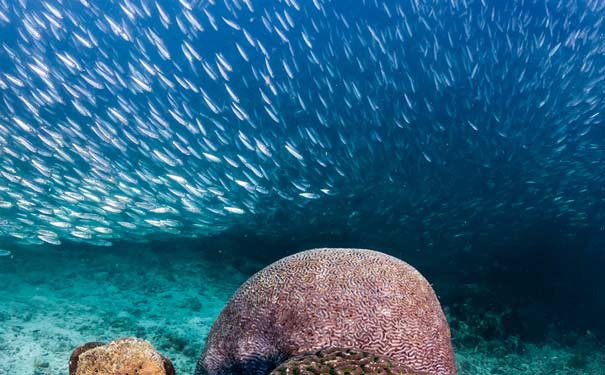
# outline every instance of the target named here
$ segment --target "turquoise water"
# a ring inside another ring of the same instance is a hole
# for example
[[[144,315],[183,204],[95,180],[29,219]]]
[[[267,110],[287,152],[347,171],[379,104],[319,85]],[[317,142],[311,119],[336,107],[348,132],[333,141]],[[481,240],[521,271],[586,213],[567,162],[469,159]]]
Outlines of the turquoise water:
[[[80,249],[39,248],[20,252],[11,258],[2,259],[0,266],[1,299],[0,312],[0,374],[66,374],[69,356],[74,347],[89,341],[109,341],[118,337],[135,336],[147,339],[172,360],[178,374],[192,374],[210,326],[233,291],[254,272],[265,266],[268,260],[237,256],[242,245],[212,242],[195,246],[171,243],[136,248]],[[489,374],[602,374],[605,367],[605,350],[595,333],[551,327],[535,327],[543,332],[542,337],[529,339],[527,332],[513,334],[511,326],[505,321],[510,312],[500,307],[497,300],[484,285],[477,283],[456,286],[448,276],[431,278],[433,285],[442,302],[451,326],[460,375]]]
[[[232,292],[246,279],[247,275],[215,258],[210,260],[196,252],[173,250],[169,252],[140,247],[136,250],[70,251],[43,248],[26,252],[0,263],[2,285],[0,315],[2,322],[0,330],[0,374],[66,374],[69,356],[74,348],[88,341],[108,341],[125,336],[137,336],[151,341],[160,351],[169,355],[180,374],[192,374],[205,337],[212,322]],[[146,256],[142,257],[140,251],[144,251]]]

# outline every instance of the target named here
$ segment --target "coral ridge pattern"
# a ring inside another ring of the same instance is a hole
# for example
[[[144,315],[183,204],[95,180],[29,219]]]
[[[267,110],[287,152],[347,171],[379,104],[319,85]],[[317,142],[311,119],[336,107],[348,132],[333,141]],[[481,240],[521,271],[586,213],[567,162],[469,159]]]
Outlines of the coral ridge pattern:
[[[330,348],[352,348],[391,358],[410,370],[435,375],[455,375],[456,370],[449,327],[436,295],[428,282],[417,270],[397,258],[375,251],[359,249],[332,249],[324,248],[304,251],[282,259],[268,266],[254,275],[237,290],[220,314],[210,331],[196,370],[195,375],[244,374],[266,374],[293,356]]]

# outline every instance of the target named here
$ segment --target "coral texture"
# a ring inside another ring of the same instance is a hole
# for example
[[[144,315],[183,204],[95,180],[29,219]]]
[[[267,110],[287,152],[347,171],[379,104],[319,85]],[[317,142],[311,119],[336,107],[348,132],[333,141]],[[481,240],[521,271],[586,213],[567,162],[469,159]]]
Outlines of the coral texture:
[[[392,375],[430,375],[411,370],[386,357],[373,354],[368,352],[351,349],[342,349],[334,348],[296,356],[282,364],[276,369],[272,371],[270,375]]]
[[[456,373],[449,327],[433,289],[424,277],[410,265],[396,258],[376,251],[357,249],[314,249],[295,254],[277,261],[254,275],[239,288],[219,315],[210,332],[196,370],[196,375],[241,374],[266,374],[293,355],[329,348],[353,348],[392,358],[412,370],[438,375],[451,375]]]
[[[89,343],[79,347],[73,352],[70,359],[69,374],[72,375],[175,375],[174,369],[170,361],[157,352],[149,342],[135,338],[123,338],[111,342],[105,345],[101,343]]]

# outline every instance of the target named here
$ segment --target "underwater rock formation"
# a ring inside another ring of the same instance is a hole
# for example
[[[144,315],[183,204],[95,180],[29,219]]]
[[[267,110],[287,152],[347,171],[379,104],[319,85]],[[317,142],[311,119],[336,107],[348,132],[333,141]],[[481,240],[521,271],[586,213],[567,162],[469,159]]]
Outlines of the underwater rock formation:
[[[430,374],[413,371],[384,356],[380,356],[367,352],[348,349],[342,349],[334,348],[311,353],[304,354],[291,358],[270,373],[270,375],[295,375],[357,375],[361,374],[370,375],[388,375],[392,374],[403,375],[428,375]]]
[[[456,373],[449,327],[436,296],[428,281],[415,269],[401,260],[376,251],[356,249],[324,249],[304,251],[277,261],[254,275],[239,288],[220,314],[210,331],[196,370],[196,375],[237,374],[265,374],[293,356],[326,348],[353,348],[389,357],[412,370],[438,375],[451,375]]]
[[[175,375],[175,371],[171,362],[166,358],[157,352],[151,344],[144,340],[136,338],[123,338],[111,342],[107,344],[96,342],[85,344],[75,349],[71,356],[69,366],[69,375]]]

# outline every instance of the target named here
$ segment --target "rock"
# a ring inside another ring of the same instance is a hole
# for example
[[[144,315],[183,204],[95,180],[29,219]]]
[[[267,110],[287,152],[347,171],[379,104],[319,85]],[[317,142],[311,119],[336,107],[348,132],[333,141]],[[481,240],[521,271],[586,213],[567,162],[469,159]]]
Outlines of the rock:
[[[69,364],[69,375],[175,375],[175,371],[171,362],[166,358],[157,352],[149,342],[135,338],[122,338],[106,344],[95,342],[88,343],[75,349],[71,356]]]
[[[43,359],[38,357],[39,358],[35,358],[34,363],[34,367],[37,368],[48,368],[49,366],[49,362]]]

